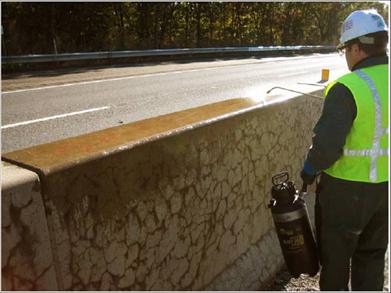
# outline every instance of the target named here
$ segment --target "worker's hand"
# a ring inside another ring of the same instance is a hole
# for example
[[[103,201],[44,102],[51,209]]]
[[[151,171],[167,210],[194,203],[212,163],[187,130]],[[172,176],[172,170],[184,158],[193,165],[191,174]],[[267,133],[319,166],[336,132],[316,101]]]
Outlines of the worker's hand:
[[[318,172],[306,161],[304,164],[304,166],[300,174],[301,178],[302,178],[303,182],[309,185],[313,184],[314,181],[318,174]]]
[[[303,170],[305,169],[303,169],[300,174],[301,177],[304,183],[305,183],[308,185],[314,184],[312,183],[314,182],[317,175],[312,175],[308,174]]]

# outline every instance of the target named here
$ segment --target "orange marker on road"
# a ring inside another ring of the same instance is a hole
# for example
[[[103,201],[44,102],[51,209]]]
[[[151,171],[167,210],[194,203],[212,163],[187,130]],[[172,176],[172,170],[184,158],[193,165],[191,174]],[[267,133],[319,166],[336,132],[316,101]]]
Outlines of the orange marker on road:
[[[323,82],[328,81],[329,79],[329,69],[322,69],[321,80]]]

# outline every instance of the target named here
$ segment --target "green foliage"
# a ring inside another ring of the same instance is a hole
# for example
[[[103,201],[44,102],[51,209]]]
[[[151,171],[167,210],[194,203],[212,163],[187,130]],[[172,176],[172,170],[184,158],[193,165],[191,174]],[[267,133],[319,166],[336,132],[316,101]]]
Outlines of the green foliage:
[[[38,3],[29,2],[2,2],[3,54],[9,55],[99,51],[168,48],[216,47],[233,46],[303,45],[337,44],[339,36],[339,28],[344,18],[351,12],[357,9],[375,8],[388,20],[388,12],[384,4],[373,2],[220,2],[81,2]]]

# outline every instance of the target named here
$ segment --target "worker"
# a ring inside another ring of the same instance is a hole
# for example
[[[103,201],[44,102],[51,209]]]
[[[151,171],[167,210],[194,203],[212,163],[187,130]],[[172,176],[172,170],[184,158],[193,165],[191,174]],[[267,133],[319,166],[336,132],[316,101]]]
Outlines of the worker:
[[[385,255],[388,243],[388,79],[388,58],[387,54],[388,30],[383,18],[374,10],[360,10],[352,13],[344,20],[341,31],[340,42],[337,48],[343,52],[350,72],[331,83],[326,87],[322,113],[313,130],[314,135],[300,175],[304,183],[311,184],[317,179],[315,214],[315,223],[321,268],[319,285],[321,290],[348,290],[349,278],[352,290],[383,291]]]

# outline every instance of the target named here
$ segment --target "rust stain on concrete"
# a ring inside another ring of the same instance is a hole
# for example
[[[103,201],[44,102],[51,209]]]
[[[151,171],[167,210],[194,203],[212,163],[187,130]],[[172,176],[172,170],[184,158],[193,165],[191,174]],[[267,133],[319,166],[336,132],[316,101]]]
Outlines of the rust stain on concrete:
[[[3,154],[2,159],[9,162],[20,165],[26,168],[46,174],[71,166],[100,157],[105,156],[131,148],[135,145],[153,140],[157,135],[168,136],[176,130],[186,127],[190,127],[198,123],[203,122],[200,126],[210,124],[223,115],[229,114],[233,116],[239,111],[257,105],[254,100],[247,98],[236,98],[177,112],[143,120],[91,133],[15,151]]]

